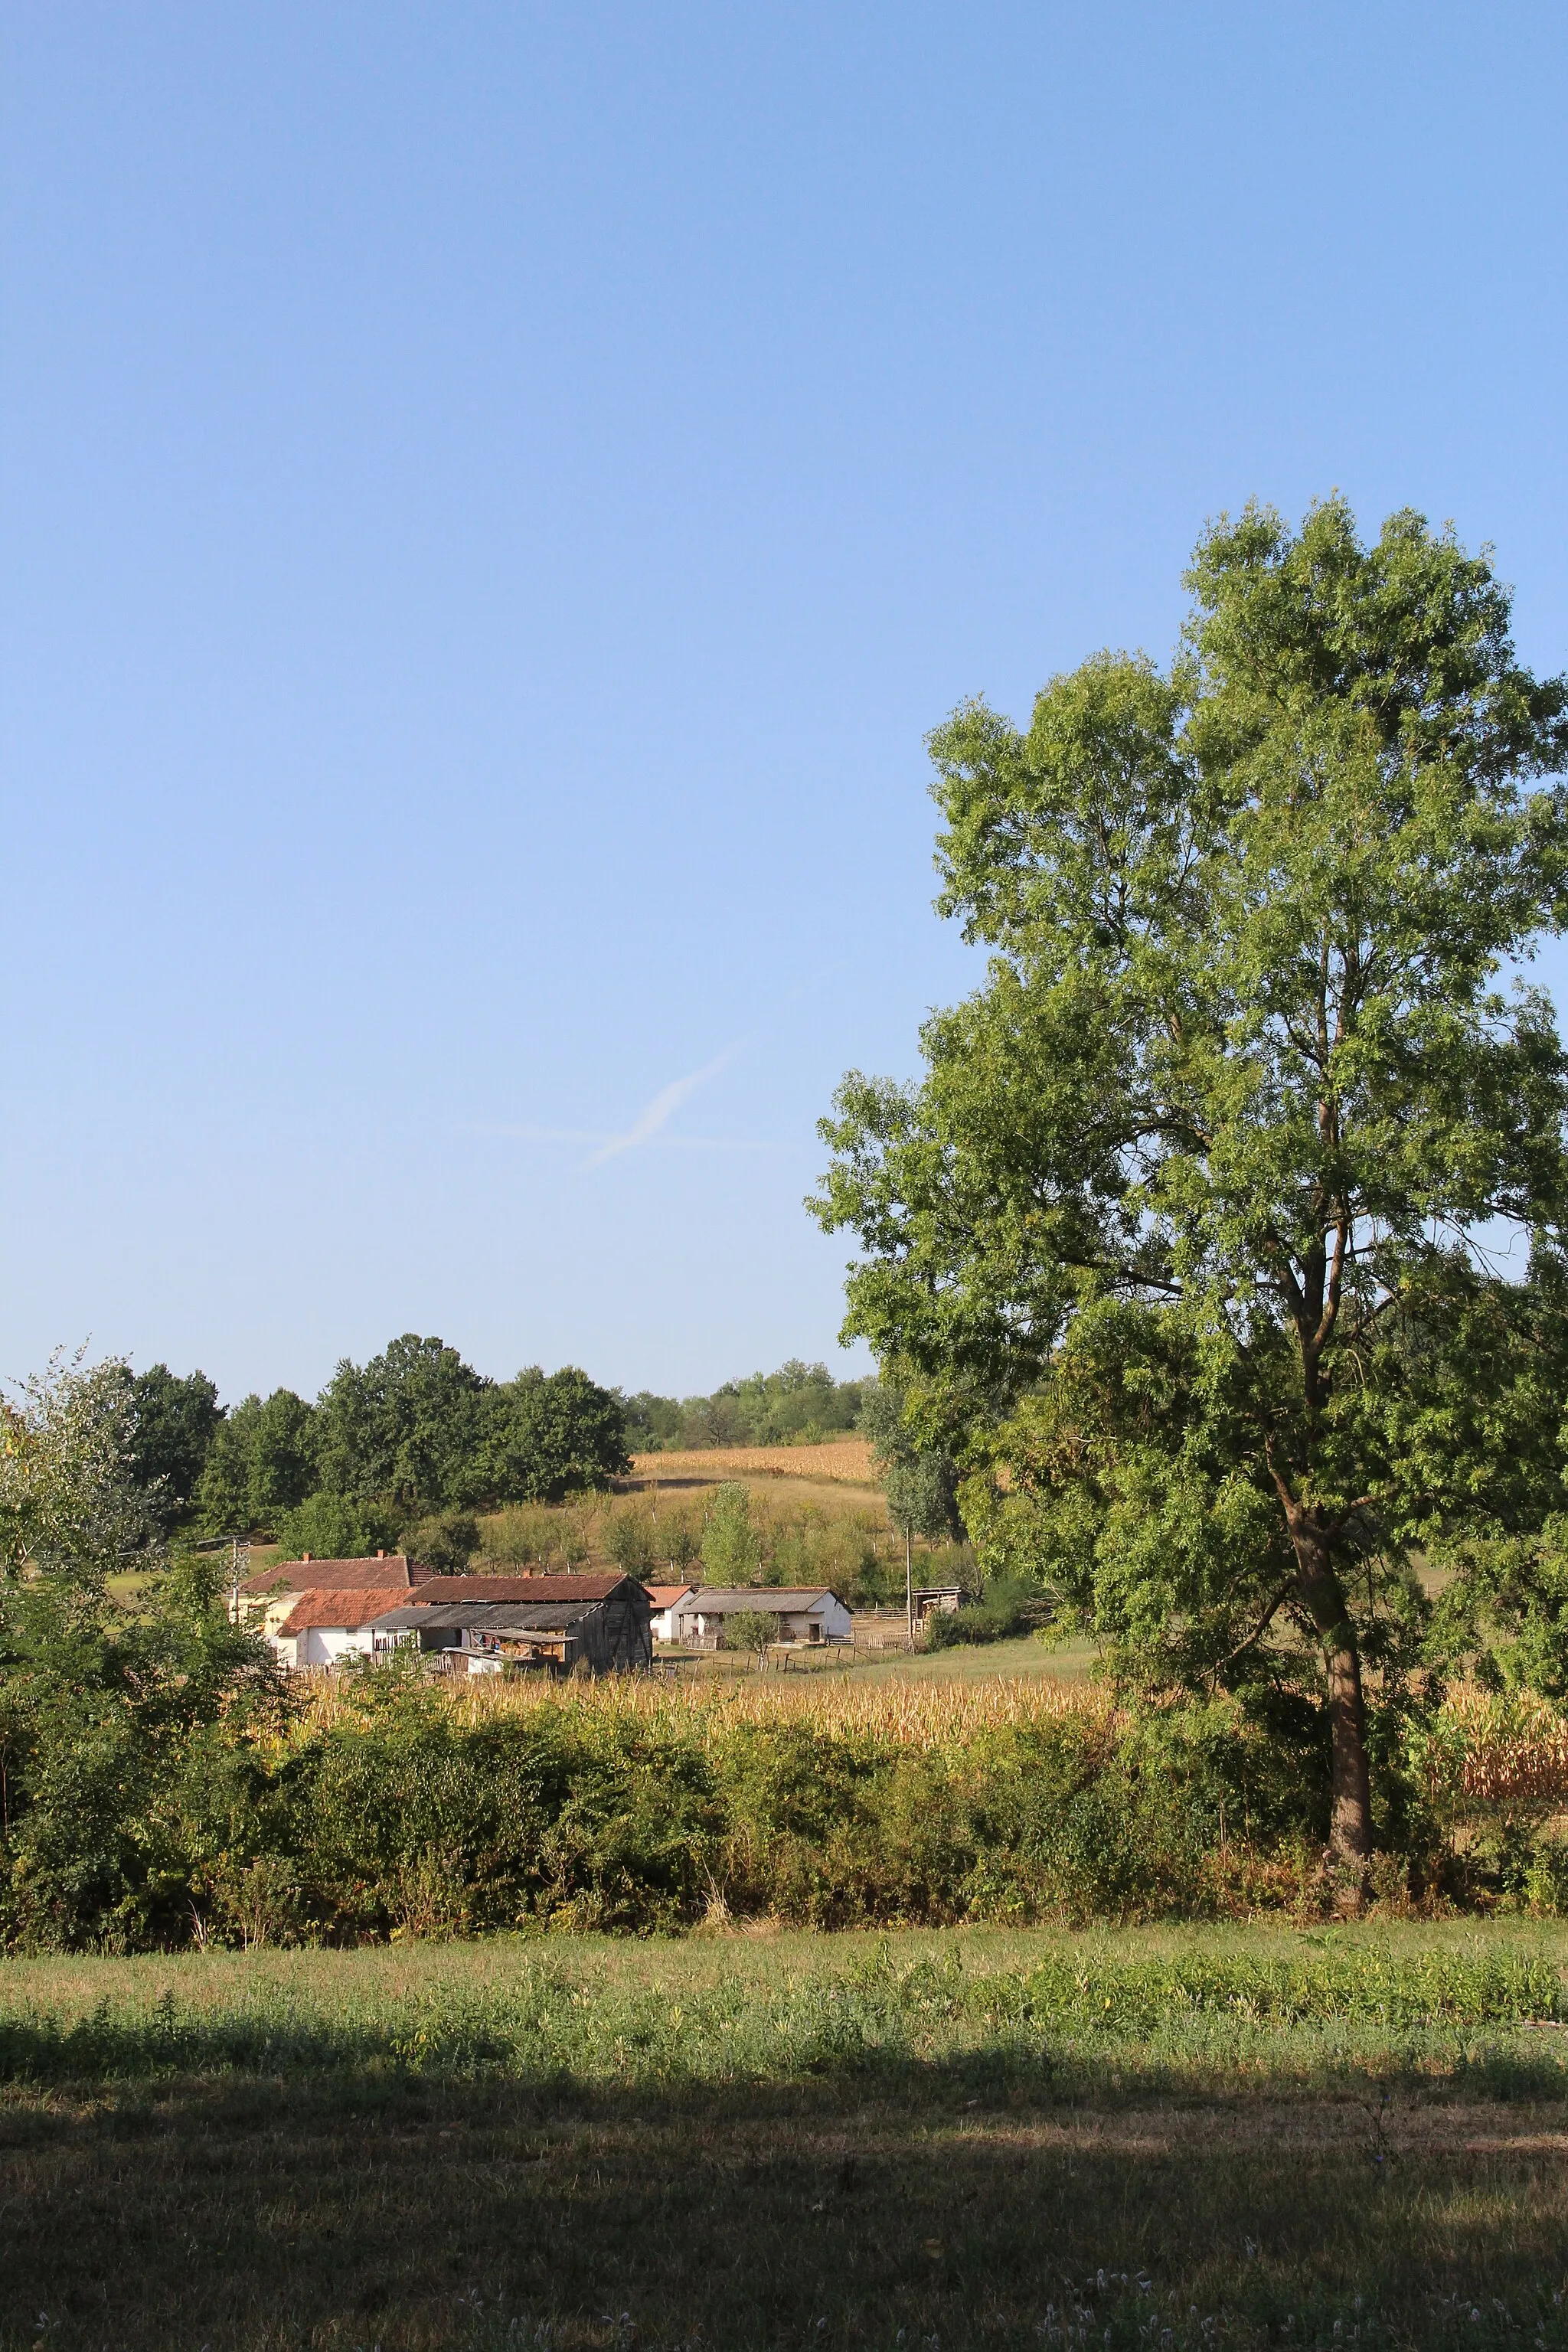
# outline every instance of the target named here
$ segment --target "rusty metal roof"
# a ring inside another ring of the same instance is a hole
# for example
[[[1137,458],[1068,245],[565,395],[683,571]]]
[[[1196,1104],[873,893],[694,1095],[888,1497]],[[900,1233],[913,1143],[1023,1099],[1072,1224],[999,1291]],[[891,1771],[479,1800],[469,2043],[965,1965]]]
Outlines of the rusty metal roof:
[[[568,1601],[584,1604],[607,1599],[626,1585],[635,1592],[644,1590],[636,1580],[615,1571],[535,1577],[453,1576],[432,1577],[418,1588],[419,1606],[461,1602],[465,1605],[518,1601],[539,1603]]]
[[[339,1589],[363,1591],[375,1584],[405,1590],[429,1580],[430,1571],[399,1553],[349,1559],[299,1559],[281,1562],[246,1580],[238,1589],[247,1596],[261,1596],[276,1591],[317,1591]]]
[[[288,1617],[277,1630],[278,1638],[289,1637],[309,1630],[357,1630],[385,1613],[394,1597],[386,1586],[365,1589],[340,1588],[302,1593]]]
[[[470,1630],[498,1634],[568,1632],[603,1607],[602,1600],[580,1601],[575,1602],[461,1604],[406,1605],[385,1611],[374,1621],[375,1632]]]

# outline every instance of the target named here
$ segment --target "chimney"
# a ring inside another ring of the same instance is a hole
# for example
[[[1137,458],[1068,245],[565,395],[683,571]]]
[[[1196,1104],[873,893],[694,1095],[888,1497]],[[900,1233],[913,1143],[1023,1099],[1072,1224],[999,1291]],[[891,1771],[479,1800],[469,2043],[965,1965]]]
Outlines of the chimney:
[[[375,1555],[378,1560],[385,1558],[384,1549],[378,1548],[377,1551]]]
[[[301,1557],[302,1563],[309,1563],[312,1558],[310,1551],[307,1549],[302,1552]]]

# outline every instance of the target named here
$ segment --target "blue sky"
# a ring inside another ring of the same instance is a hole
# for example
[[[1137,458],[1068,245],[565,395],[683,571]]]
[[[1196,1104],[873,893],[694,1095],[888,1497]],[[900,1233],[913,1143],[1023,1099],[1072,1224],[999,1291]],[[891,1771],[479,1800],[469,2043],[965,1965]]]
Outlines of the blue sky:
[[[795,1353],[834,1357],[844,1253],[800,1208],[823,1160],[814,1129],[846,1067],[910,1073],[921,1015],[969,983],[964,951],[934,919],[923,732],[973,690],[1021,716],[1041,681],[1107,642],[1167,653],[1182,620],[1181,567],[1204,519],[1258,494],[1290,512],[1339,486],[1369,526],[1407,503],[1497,546],[1524,657],[1550,670],[1568,658],[1564,15],[1548,6],[660,5],[224,0],[223,6],[0,0],[0,553],[5,979],[0,1373],[22,1372],[60,1340],[209,1370],[225,1391],[319,1382],[404,1328],[440,1332],[489,1372],[576,1360],[602,1380],[686,1392]]]

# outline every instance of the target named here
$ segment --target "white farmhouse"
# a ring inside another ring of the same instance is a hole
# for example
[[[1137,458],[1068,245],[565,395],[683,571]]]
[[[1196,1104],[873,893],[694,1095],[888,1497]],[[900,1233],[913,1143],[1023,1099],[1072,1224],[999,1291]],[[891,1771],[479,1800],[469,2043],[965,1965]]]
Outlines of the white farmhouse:
[[[853,1621],[851,1610],[829,1590],[775,1587],[711,1588],[703,1586],[688,1592],[671,1611],[678,1641],[688,1644],[720,1647],[726,1618],[741,1613],[767,1612],[779,1618],[779,1640],[805,1646],[853,1642]]]
[[[650,1630],[654,1640],[668,1643],[678,1643],[681,1638],[676,1628],[676,1612],[695,1588],[689,1584],[662,1585],[648,1583],[647,1587],[652,1605]]]
[[[386,1612],[398,1597],[383,1585],[370,1588],[346,1588],[307,1591],[297,1596],[291,1611],[274,1627],[267,1627],[267,1637],[285,1668],[297,1669],[330,1667],[347,1656],[373,1654],[373,1622]]]

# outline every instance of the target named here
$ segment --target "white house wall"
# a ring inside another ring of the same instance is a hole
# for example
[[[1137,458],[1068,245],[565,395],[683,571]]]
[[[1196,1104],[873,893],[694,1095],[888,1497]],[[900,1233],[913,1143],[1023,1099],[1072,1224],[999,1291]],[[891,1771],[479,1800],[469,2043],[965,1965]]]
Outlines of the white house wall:
[[[368,1624],[363,1628],[348,1629],[338,1628],[309,1629],[296,1640],[296,1663],[301,1666],[317,1667],[331,1666],[346,1656],[369,1654],[372,1647],[371,1629]]]

